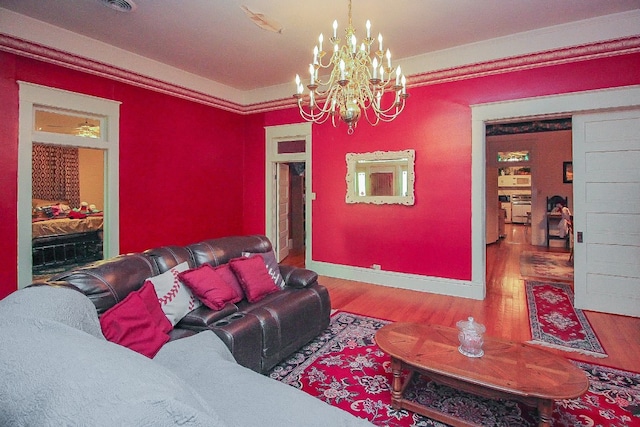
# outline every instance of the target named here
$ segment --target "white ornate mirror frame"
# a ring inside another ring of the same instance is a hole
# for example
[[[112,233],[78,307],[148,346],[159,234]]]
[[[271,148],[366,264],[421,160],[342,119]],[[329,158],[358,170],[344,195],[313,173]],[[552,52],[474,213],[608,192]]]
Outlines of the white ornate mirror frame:
[[[415,179],[415,150],[410,149],[401,151],[379,151],[368,153],[346,153],[347,170],[346,181],[347,185],[346,202],[351,203],[393,204],[414,205],[415,201],[414,191]]]

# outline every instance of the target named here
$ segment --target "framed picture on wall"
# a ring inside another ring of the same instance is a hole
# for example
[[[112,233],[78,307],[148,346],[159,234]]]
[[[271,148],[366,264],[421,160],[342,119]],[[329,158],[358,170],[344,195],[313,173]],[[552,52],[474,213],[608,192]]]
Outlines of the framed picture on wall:
[[[567,162],[563,162],[563,183],[572,183],[573,181],[573,168],[572,163],[573,162],[569,161]]]

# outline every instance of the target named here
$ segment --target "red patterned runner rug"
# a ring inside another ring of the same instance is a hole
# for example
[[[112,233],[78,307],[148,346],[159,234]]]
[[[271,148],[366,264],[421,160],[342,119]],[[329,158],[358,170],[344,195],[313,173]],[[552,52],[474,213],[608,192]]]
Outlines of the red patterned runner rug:
[[[530,281],[525,281],[527,299],[532,338],[531,343],[550,347],[566,351],[579,353],[596,357],[608,357],[582,310],[575,309],[573,305],[574,298],[571,288],[567,284]]]
[[[379,349],[374,340],[375,331],[390,322],[339,311],[332,318],[330,326],[317,338],[270,372],[270,377],[300,389],[324,401],[380,426],[409,427],[445,426],[443,424],[405,410],[395,410],[390,407],[391,374],[389,357]],[[579,367],[584,370],[590,381],[589,391],[579,399],[556,401],[553,413],[553,427],[599,426],[606,427],[640,425],[640,374],[623,371],[593,364],[574,362]],[[420,376],[408,389],[409,397],[480,425],[513,427],[536,426],[538,422],[536,410],[511,401],[485,399],[437,384]]]

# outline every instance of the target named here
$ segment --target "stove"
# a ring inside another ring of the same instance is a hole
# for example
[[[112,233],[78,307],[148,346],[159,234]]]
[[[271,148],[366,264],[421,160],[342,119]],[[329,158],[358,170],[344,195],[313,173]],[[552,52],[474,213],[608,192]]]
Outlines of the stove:
[[[531,208],[531,194],[512,194],[511,197],[512,213],[511,217],[512,223],[518,223],[527,224],[530,222]]]

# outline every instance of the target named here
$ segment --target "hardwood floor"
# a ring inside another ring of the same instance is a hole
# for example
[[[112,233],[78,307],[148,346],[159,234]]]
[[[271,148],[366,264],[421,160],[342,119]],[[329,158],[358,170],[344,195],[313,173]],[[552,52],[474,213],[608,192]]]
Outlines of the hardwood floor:
[[[487,296],[483,301],[394,288],[354,281],[321,276],[318,281],[329,290],[333,308],[346,311],[394,321],[406,321],[431,323],[454,327],[457,321],[472,316],[487,327],[486,335],[516,341],[527,341],[531,339],[524,285],[524,279],[520,276],[519,259],[522,251],[564,251],[560,249],[533,246],[529,245],[529,231],[526,226],[507,224],[505,238],[496,243],[487,246]],[[597,358],[552,349],[548,350],[572,359],[586,361],[636,372],[640,372],[640,318],[585,311],[587,317],[607,353],[608,358]],[[304,266],[304,253],[293,253],[283,263]]]

